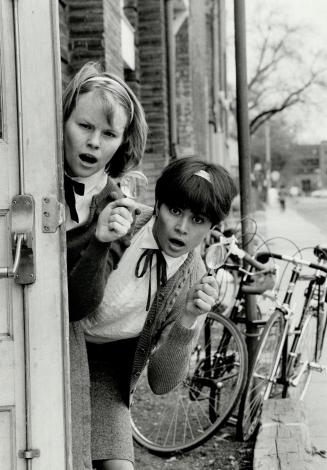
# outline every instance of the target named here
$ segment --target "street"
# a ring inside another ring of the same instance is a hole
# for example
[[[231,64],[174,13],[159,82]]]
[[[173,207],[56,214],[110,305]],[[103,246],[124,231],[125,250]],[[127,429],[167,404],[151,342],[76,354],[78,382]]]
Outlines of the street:
[[[326,244],[327,242],[327,198],[302,197],[295,200],[290,199],[288,202],[290,206],[298,212],[302,216],[307,220],[315,225],[326,234]]]
[[[285,248],[291,247],[289,240],[301,248],[306,247],[313,247],[318,244],[327,244],[326,229],[327,231],[327,223],[326,212],[327,200],[308,197],[303,197],[296,200],[288,199],[285,211],[280,211],[277,200],[273,194],[270,203],[266,209],[264,214],[265,222],[265,238],[274,238],[274,250],[283,253]],[[314,465],[312,469],[327,470],[327,459],[322,457],[325,455],[318,452],[327,450],[327,410],[326,406],[327,388],[327,377],[326,373],[315,373],[313,377],[304,400],[306,405],[308,422],[312,446],[313,453],[317,452],[314,456]],[[327,349],[325,344],[324,352],[320,364],[327,365]],[[310,250],[305,250],[305,258],[309,257]],[[277,238],[274,237],[285,237],[285,239]],[[287,238],[288,244],[284,243]]]

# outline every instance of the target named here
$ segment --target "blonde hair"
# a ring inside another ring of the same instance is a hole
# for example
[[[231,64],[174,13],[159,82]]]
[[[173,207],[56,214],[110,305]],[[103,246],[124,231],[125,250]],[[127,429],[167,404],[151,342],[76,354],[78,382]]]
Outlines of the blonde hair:
[[[63,120],[65,124],[76,106],[79,96],[94,90],[99,90],[107,116],[109,122],[111,121],[114,111],[112,104],[112,100],[118,104],[125,110],[127,117],[127,125],[124,132],[123,142],[107,165],[106,170],[112,177],[116,177],[120,175],[127,169],[132,168],[138,165],[142,158],[145,150],[148,128],[142,106],[133,92],[123,80],[116,76],[103,71],[101,65],[97,63],[88,62],[80,69],[68,84],[63,95]]]

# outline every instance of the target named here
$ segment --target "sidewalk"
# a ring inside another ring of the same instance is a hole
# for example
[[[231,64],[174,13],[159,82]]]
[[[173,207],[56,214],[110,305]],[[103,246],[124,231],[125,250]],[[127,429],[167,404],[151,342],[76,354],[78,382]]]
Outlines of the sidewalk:
[[[275,237],[284,237],[293,241],[297,245],[302,248],[319,244],[327,244],[327,236],[314,225],[308,222],[291,207],[289,205],[284,212],[281,212],[277,204],[273,204],[265,209],[264,213],[258,214],[258,228],[265,239]],[[327,451],[327,373],[314,373],[304,401],[306,410],[307,422],[309,426],[309,432],[313,448]],[[315,470],[327,470],[327,459],[317,454],[313,456],[313,466],[309,467]],[[274,250],[282,252],[286,245],[285,241],[281,240],[275,240],[272,245]],[[327,346],[326,343],[320,364],[327,365]]]

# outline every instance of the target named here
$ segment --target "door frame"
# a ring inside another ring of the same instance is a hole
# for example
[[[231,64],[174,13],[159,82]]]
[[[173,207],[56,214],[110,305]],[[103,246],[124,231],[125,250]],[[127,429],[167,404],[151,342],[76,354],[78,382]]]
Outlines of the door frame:
[[[60,224],[60,208],[63,203],[62,115],[59,18],[58,0],[2,0],[13,4],[13,10],[17,13],[16,30],[17,58],[16,65],[18,105],[18,128],[20,120],[20,193],[32,195],[35,205],[35,252],[36,282],[27,286],[21,286],[25,321],[25,398],[27,404],[26,449],[17,449],[18,454],[21,450],[28,462],[27,467],[34,470],[45,470],[72,469],[69,361],[69,329],[65,229]],[[44,221],[44,202],[47,198],[54,203],[54,214],[58,219],[58,227],[52,230],[46,229]],[[28,457],[35,450],[35,457]]]

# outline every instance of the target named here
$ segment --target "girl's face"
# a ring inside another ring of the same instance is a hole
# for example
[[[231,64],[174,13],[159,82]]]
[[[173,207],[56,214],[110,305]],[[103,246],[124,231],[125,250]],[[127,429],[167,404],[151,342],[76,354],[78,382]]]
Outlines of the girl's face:
[[[127,116],[125,111],[119,104],[114,103],[114,110],[110,125],[105,112],[104,106],[97,91],[93,90],[80,96],[73,111],[64,126],[64,139],[65,161],[68,166],[67,170],[71,176],[87,177],[92,175],[104,168],[113,156],[122,143],[125,129],[127,124]]]
[[[162,203],[159,208],[156,206],[156,218],[153,230],[154,237],[162,251],[169,256],[174,257],[179,257],[191,251],[202,242],[205,236],[209,231],[212,225],[210,220],[206,217],[199,214],[195,214],[189,209],[181,209],[177,207],[169,207]]]

